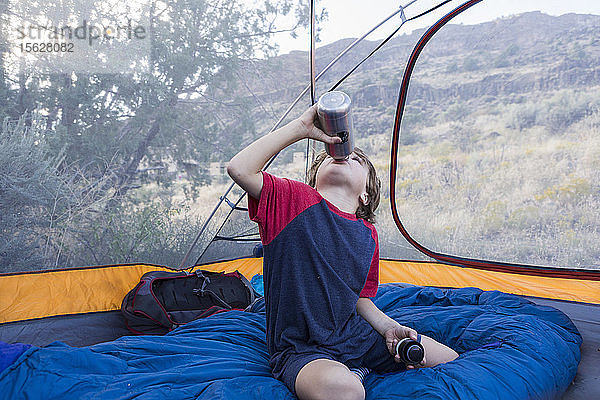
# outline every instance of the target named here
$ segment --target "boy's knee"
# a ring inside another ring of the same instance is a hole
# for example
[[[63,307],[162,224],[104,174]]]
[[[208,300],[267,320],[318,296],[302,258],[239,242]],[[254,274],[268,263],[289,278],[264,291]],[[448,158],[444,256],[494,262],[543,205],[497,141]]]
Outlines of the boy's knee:
[[[315,399],[332,400],[330,399],[351,400],[365,400],[365,391],[363,385],[353,373],[341,375],[326,375],[319,378],[317,382],[315,382],[315,391],[316,397],[310,397]]]
[[[365,390],[363,385],[358,379],[354,379],[355,382],[351,385],[346,388],[348,392],[345,392],[345,397],[343,397],[344,399],[359,400],[364,400],[366,395]]]
[[[313,368],[301,371],[296,381],[296,393],[301,400],[329,400],[333,399],[348,400],[365,400],[365,391],[363,385],[355,374],[346,368],[331,364],[329,360],[326,362],[313,364]]]
[[[334,382],[330,382],[330,389],[328,399],[333,399],[333,398],[349,400],[365,400],[365,391],[363,385],[351,372],[352,376],[347,376],[341,380],[339,379]]]

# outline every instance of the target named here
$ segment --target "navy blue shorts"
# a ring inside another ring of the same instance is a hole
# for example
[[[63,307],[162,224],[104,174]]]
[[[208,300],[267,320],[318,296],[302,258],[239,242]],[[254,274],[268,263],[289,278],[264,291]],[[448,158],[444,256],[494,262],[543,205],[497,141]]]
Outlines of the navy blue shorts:
[[[373,344],[367,353],[355,358],[351,358],[341,361],[332,356],[321,348],[315,348],[314,351],[299,353],[291,353],[287,355],[287,359],[279,371],[273,370],[274,377],[282,381],[295,396],[295,382],[298,374],[303,367],[310,362],[319,359],[328,359],[341,362],[349,368],[365,367],[377,372],[385,372],[402,371],[406,369],[405,364],[395,362],[393,357],[389,352],[386,346],[384,337],[378,334],[371,336]]]

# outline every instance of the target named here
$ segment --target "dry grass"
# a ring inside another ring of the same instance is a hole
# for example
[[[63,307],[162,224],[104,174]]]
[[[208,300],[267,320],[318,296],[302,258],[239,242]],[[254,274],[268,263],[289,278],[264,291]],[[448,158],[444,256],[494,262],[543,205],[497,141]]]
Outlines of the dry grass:
[[[510,112],[499,117],[479,111],[462,121],[461,127],[473,133],[463,138],[467,143],[458,143],[450,136],[443,134],[449,130],[449,123],[444,122],[422,129],[423,142],[401,148],[398,161],[399,167],[396,183],[399,212],[405,226],[415,239],[432,250],[463,256],[518,263],[585,268],[600,268],[600,214],[599,182],[600,150],[600,111],[596,111],[557,134],[538,124],[520,131],[509,127]],[[379,225],[380,236],[397,238],[394,225],[387,222]],[[386,170],[388,162],[382,153],[375,156],[378,165]],[[388,255],[402,257],[401,249],[391,248]],[[389,213],[380,209],[380,220],[388,221]],[[488,135],[493,131],[502,133],[498,135]]]
[[[447,110],[440,110],[434,123],[414,128],[418,139],[415,144],[401,146],[399,153],[396,187],[399,213],[405,226],[415,239],[432,250],[462,256],[518,263],[583,268],[600,268],[600,185],[600,113],[597,109],[558,132],[550,126],[544,112],[552,109],[557,98],[568,96],[574,99],[571,106],[578,107],[598,88],[590,88],[587,93],[560,91],[554,95],[531,95],[519,104],[471,103],[465,116],[459,120],[449,118]],[[389,133],[372,132],[357,139],[357,145],[368,152],[382,179],[382,198],[378,213],[378,228],[383,257],[417,259],[424,258],[403,239],[392,220],[389,203]],[[212,210],[230,183],[229,179],[202,188],[194,200],[187,198],[182,188],[188,183],[182,180],[171,189],[175,212],[173,218],[203,220]],[[277,175],[304,180],[304,160],[294,163],[277,162],[268,170]],[[537,119],[529,126],[518,126],[519,112],[525,109],[535,110]],[[208,232],[213,233],[230,210],[224,204],[217,213]],[[235,192],[227,197],[234,202],[241,193],[237,186]],[[392,118],[391,109],[382,114],[380,118]],[[205,237],[199,247],[207,245],[211,235]]]

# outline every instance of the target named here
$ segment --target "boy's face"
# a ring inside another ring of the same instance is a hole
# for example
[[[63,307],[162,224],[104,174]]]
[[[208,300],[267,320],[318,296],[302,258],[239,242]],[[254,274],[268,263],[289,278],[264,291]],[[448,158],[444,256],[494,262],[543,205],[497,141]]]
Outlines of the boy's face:
[[[316,174],[316,185],[317,190],[329,185],[336,186],[345,185],[358,197],[365,193],[369,170],[367,165],[365,165],[363,160],[353,151],[347,159],[342,161],[333,159],[329,154],[319,167]]]

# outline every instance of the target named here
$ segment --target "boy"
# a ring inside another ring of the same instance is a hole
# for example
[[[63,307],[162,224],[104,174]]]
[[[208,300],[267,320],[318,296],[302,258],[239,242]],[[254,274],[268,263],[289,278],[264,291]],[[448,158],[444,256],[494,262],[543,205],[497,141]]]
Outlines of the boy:
[[[342,139],[329,136],[315,126],[316,110],[315,105],[287,125],[255,141],[232,158],[226,170],[233,180],[247,192],[250,218],[258,223],[264,250],[264,275],[267,330],[267,343],[273,375],[301,399],[364,399],[365,393],[361,380],[349,368],[364,367],[378,371],[401,370],[405,368],[395,353],[395,343],[406,337],[417,339],[417,331],[401,325],[381,312],[369,298],[375,296],[377,290],[379,257],[377,233],[373,226],[375,209],[379,202],[379,180],[371,163],[361,151],[356,149],[347,160],[337,161],[322,153],[311,167],[310,186],[293,180],[279,178],[261,171],[267,161],[279,151],[301,139],[310,138],[329,143],[338,143]],[[427,354],[422,366],[431,366],[452,360],[459,355],[451,349],[423,335],[421,341]]]

